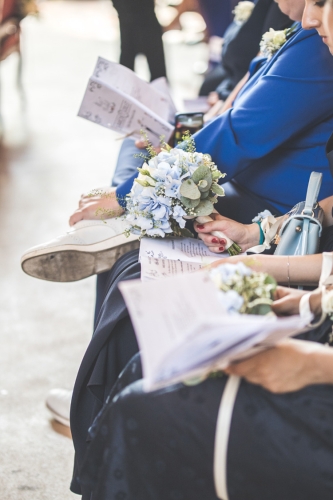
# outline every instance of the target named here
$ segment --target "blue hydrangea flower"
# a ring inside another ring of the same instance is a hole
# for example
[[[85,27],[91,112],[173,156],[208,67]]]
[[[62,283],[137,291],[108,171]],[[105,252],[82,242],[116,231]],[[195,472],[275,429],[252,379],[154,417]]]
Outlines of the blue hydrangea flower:
[[[215,268],[211,272],[211,276],[214,282],[218,285],[222,282],[223,283],[233,276],[237,273],[241,276],[249,276],[253,274],[253,271],[241,262],[235,264],[223,264]]]
[[[228,314],[235,314],[239,313],[240,310],[244,302],[244,301],[243,297],[239,295],[236,291],[232,290],[230,290],[226,292],[220,291],[219,295],[219,299],[221,303],[226,310]]]
[[[186,222],[184,218],[183,218],[186,214],[186,213],[180,205],[175,205],[173,209],[173,217],[182,229],[183,227],[184,229]]]

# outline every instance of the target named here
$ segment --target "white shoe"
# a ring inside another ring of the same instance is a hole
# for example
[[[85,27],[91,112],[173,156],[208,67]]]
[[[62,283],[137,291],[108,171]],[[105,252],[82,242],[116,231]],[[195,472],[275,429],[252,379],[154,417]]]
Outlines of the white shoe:
[[[72,396],[72,391],[67,390],[58,388],[50,391],[46,399],[46,405],[52,414],[53,418],[69,428],[70,426],[70,408]]]
[[[124,236],[124,230],[129,227],[123,217],[103,220],[84,220],[77,223],[65,234],[55,239],[27,250],[21,259],[21,265],[24,272],[31,276],[41,279],[59,282],[67,282],[76,281],[111,269],[113,265],[120,256],[129,251],[139,247],[139,241],[137,235]]]

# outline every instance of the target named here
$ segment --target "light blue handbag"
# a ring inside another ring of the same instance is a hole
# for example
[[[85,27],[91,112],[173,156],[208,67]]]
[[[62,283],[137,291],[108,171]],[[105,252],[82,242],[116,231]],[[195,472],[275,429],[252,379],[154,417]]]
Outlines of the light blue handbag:
[[[294,206],[292,210],[288,213],[288,217],[283,224],[280,230],[277,247],[274,253],[276,255],[299,255],[314,254],[318,252],[320,238],[322,230],[323,212],[322,208],[318,205],[317,200],[322,181],[322,174],[317,172],[312,172],[309,181],[305,202],[301,202]]]

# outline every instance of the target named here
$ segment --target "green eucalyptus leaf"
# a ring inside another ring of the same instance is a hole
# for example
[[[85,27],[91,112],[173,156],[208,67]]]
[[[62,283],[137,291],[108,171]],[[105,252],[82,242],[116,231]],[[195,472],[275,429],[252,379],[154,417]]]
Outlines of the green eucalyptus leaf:
[[[183,205],[187,208],[193,208],[200,204],[200,198],[198,198],[194,200],[181,196],[180,200]]]
[[[199,181],[198,186],[199,190],[205,190],[206,187],[207,189],[208,183],[205,179],[203,179]]]
[[[211,191],[212,191],[219,196],[224,196],[225,194],[224,188],[219,185],[214,183],[211,187]]]
[[[201,192],[205,192],[210,190],[212,185],[212,177],[210,172],[200,181],[199,182],[198,187]],[[206,187],[202,188],[200,187],[200,183],[203,182],[204,180],[207,184]]]
[[[213,211],[214,207],[212,203],[208,200],[204,200],[199,203],[199,204],[195,209],[196,216],[201,216],[210,215]]]
[[[276,287],[277,286],[277,282],[276,281],[272,276],[268,275],[266,275],[264,282],[266,284],[272,285]]]
[[[204,191],[206,192],[201,192],[201,200],[207,199],[209,196],[209,191]]]
[[[268,304],[257,304],[252,307],[248,308],[247,313],[250,314],[260,315],[264,315],[268,314],[272,312],[272,309],[270,305]]]
[[[216,170],[212,172],[212,176],[213,180],[217,180],[221,178],[222,177],[224,177],[219,170]]]
[[[200,192],[197,186],[193,180],[191,179],[186,179],[181,185],[180,190],[180,194],[185,197],[194,200],[200,197]]]
[[[204,165],[200,165],[194,172],[192,176],[192,180],[193,180],[195,184],[198,184],[200,180],[204,179],[208,173],[209,174],[210,174],[210,170],[208,166]]]

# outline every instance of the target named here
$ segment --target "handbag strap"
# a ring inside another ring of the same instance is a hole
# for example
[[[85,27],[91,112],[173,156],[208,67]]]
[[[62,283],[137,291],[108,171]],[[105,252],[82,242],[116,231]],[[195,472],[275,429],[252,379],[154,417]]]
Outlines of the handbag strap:
[[[303,214],[313,216],[313,208],[317,201],[322,181],[322,173],[312,172],[309,180],[305,202],[305,206],[303,210]]]
[[[216,495],[220,500],[229,500],[227,485],[227,456],[229,437],[233,412],[236,399],[241,381],[240,377],[234,375],[230,375],[226,383],[222,397],[219,409],[216,427],[214,449],[214,471],[213,469]]]

